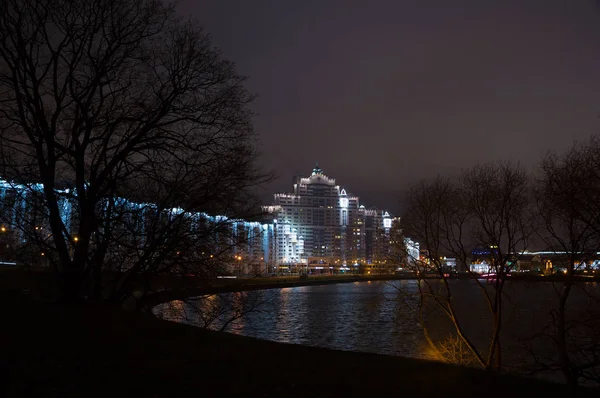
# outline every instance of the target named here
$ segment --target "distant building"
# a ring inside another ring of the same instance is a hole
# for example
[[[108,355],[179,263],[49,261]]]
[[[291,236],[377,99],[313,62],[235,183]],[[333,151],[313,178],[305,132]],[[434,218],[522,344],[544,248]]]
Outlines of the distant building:
[[[511,254],[511,259],[508,263],[512,272],[525,272],[530,271],[547,273],[562,272],[566,269],[569,262],[569,258],[568,253],[560,251],[530,251],[526,250],[524,251]],[[497,257],[498,249],[495,245],[488,248],[482,247],[478,247],[473,250],[470,268],[471,272],[484,273],[495,272],[493,264],[495,255]],[[585,254],[586,260],[580,262],[576,262],[575,267],[577,271],[594,273],[600,268],[600,252],[594,252]]]
[[[569,262],[569,253],[561,251],[525,251],[518,254],[514,269],[516,271],[531,271],[548,273],[563,272],[568,268]],[[600,268],[600,252],[595,252],[580,254],[581,258],[585,257],[585,260],[575,262],[574,266],[577,271],[596,273]]]
[[[420,247],[419,243],[414,241],[411,239],[407,237],[408,238],[404,238],[405,245],[407,252],[407,263],[412,264],[413,264],[420,260]]]
[[[443,262],[444,267],[448,267],[447,268],[456,270],[457,263],[457,259],[454,257],[444,257]]]
[[[206,242],[207,252],[195,253],[199,257],[215,258],[215,267],[209,270],[209,277],[213,274],[230,273],[240,275],[266,274],[275,262],[275,229],[271,219],[255,221],[228,218],[224,216],[207,214],[200,212],[187,212],[180,208],[162,209],[162,216],[169,217],[181,215],[183,219],[189,220],[190,231],[211,230],[210,239]],[[38,242],[51,238],[51,230],[43,210],[45,205],[40,194],[44,187],[40,184],[23,184],[0,179],[0,263],[8,264],[21,263],[38,266],[49,266],[47,251],[39,251]],[[124,198],[117,198],[125,217],[114,217],[115,223],[112,227],[128,245],[139,245],[142,251],[148,235],[149,226],[156,215],[157,206],[151,203],[140,204]],[[75,201],[67,190],[56,190],[61,218],[68,234],[75,235],[79,224]],[[128,246],[114,245],[108,249],[106,262],[121,272],[130,268],[135,259],[123,254],[122,250],[130,250]]]
[[[386,211],[382,211],[360,205],[358,197],[351,194],[337,184],[335,180],[325,175],[317,164],[309,177],[294,177],[292,193],[275,193],[273,205],[263,207],[264,211],[272,215],[276,226],[276,261],[283,269],[304,268],[308,271],[335,272],[358,271],[357,267],[370,270],[381,268],[388,262],[392,216]]]
[[[293,192],[275,194],[273,205],[263,207],[263,219],[251,221],[197,212],[189,212],[180,208],[162,209],[160,217],[180,216],[189,223],[190,232],[211,229],[210,242],[206,242],[206,250],[195,254],[215,259],[215,273],[227,273],[241,276],[276,273],[284,271],[322,273],[387,273],[395,271],[403,260],[398,253],[398,244],[404,244],[413,257],[419,256],[419,244],[402,238],[399,218],[393,218],[388,212],[360,205],[358,198],[336,184],[335,179],[326,176],[317,164],[309,177],[294,177]],[[0,179],[0,209],[3,216],[0,220],[1,261],[14,260],[17,249],[28,246],[28,237],[46,234],[49,228],[43,215],[36,215],[35,208],[29,208],[42,188],[41,184],[22,185]],[[119,198],[121,205],[132,216],[113,228],[121,228],[125,238],[130,239],[132,244],[143,245],[147,237],[158,206],[151,203],[136,203],[125,198]],[[68,233],[75,233],[78,223],[74,200],[63,191],[57,191],[62,218]],[[46,263],[47,255],[34,252],[30,264]],[[107,255],[109,259],[122,257],[119,247],[113,247]],[[125,270],[132,264],[123,262],[120,269]],[[25,226],[33,229],[24,235]]]

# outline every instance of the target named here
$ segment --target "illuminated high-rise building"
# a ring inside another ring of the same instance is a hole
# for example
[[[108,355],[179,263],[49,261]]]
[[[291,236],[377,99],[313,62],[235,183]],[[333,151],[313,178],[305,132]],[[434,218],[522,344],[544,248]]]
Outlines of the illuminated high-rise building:
[[[398,266],[398,256],[393,253],[394,238],[390,235],[399,225],[399,219],[394,219],[386,212],[360,205],[359,198],[350,194],[317,166],[308,177],[294,177],[293,192],[276,194],[274,204],[263,208],[267,214],[260,220],[235,219],[220,215],[211,215],[199,212],[188,212],[181,208],[163,209],[164,217],[179,217],[189,224],[191,237],[202,231],[207,235],[203,242],[203,251],[190,254],[208,257],[215,268],[209,272],[234,274],[239,276],[268,274],[282,271],[286,268],[291,271],[385,273],[392,271]],[[13,246],[29,245],[28,240],[48,230],[47,221],[42,215],[33,223],[35,212],[44,205],[37,203],[42,184],[25,185],[0,179],[1,237],[8,251],[2,253],[5,260],[14,254]],[[131,244],[144,244],[157,207],[150,203],[138,203],[119,197],[123,210],[134,217],[122,219],[131,224],[115,224],[112,228],[122,228],[123,234],[122,239],[130,239]],[[59,191],[61,217],[68,233],[75,233],[78,224],[77,213],[73,209],[76,204],[73,199],[65,195],[66,191]],[[117,259],[123,258],[121,246],[112,248],[109,255]],[[132,264],[121,262],[121,269],[125,270]],[[40,261],[48,257],[36,256]]]
[[[275,256],[277,264],[283,267],[305,267],[317,270],[350,270],[357,266],[377,263],[385,261],[389,250],[389,234],[392,224],[392,218],[387,212],[374,209],[368,209],[360,205],[358,197],[350,194],[333,179],[324,174],[318,163],[309,177],[294,177],[293,192],[274,194],[274,205],[263,208],[276,219],[276,251]]]

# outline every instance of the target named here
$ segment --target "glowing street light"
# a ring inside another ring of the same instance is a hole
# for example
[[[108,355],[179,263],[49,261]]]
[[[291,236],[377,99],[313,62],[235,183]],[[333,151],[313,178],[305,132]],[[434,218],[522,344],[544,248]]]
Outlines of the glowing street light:
[[[76,235],[73,239],[73,240],[76,244],[79,240],[79,239]]]

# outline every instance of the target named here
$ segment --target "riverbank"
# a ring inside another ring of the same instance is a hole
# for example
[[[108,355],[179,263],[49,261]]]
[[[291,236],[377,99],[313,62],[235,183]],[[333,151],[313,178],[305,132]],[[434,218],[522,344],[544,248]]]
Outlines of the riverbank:
[[[251,397],[383,396],[390,395],[429,397],[449,396],[474,397],[529,397],[533,396],[556,397],[570,396],[565,386],[413,359],[372,354],[347,352],[269,342],[222,333],[204,331],[190,326],[162,321],[141,313],[123,311],[106,307],[70,307],[30,300],[18,294],[4,294],[0,293],[0,310],[4,316],[0,334],[2,346],[0,380],[0,396],[91,397],[125,396],[132,397],[180,397],[204,395]],[[585,390],[579,396],[595,396],[594,392]]]
[[[152,293],[136,304],[149,309],[158,304],[174,300],[180,300],[201,295],[250,290],[261,290],[303,286],[390,280],[415,280],[419,278],[411,274],[397,275],[313,275],[304,277],[294,276],[263,277],[247,278],[200,278],[192,276],[166,275],[148,275],[144,280],[144,288],[150,288]],[[47,268],[39,269],[27,269],[19,267],[0,268],[0,289],[26,290],[39,297],[56,297],[54,274]],[[512,281],[527,282],[551,282],[560,283],[566,278],[559,274],[548,276],[524,273],[515,273],[508,279]],[[578,276],[574,277],[576,282],[600,282],[600,273],[594,275]],[[471,279],[466,273],[456,277],[460,279]],[[435,279],[437,275],[427,275],[426,278]]]
[[[150,308],[164,302],[179,300],[202,295],[244,291],[273,289],[305,286],[376,281],[415,280],[420,279],[413,275],[406,274],[402,275],[343,275],[301,276],[245,278],[199,280],[197,284],[186,282],[182,279],[173,279],[162,284],[156,293],[146,298],[143,306]],[[516,273],[510,276],[508,280],[516,282],[534,283],[541,282],[548,282],[561,283],[566,278],[561,275],[546,276],[526,273],[520,274]],[[600,275],[592,276],[575,276],[575,282],[600,282]],[[466,273],[462,276],[450,279],[472,279]],[[437,275],[426,275],[426,279],[438,279]]]
[[[192,285],[185,286],[175,289],[165,287],[153,295],[147,298],[144,305],[149,308],[164,302],[175,300],[180,300],[201,295],[234,292],[241,291],[262,290],[306,286],[375,281],[409,280],[417,278],[413,276],[381,275],[325,275],[323,276],[309,276],[305,277],[293,276],[281,277],[259,278],[213,279],[208,283],[204,283],[196,286]]]
[[[202,295],[250,290],[261,290],[303,286],[387,280],[416,279],[413,275],[346,275],[292,276],[233,278],[200,278],[192,276],[168,275],[149,275],[144,280],[144,287],[150,288],[152,293],[144,301],[144,305],[148,308],[163,302]],[[56,296],[54,276],[48,269],[26,269],[18,267],[0,269],[0,290],[26,290],[39,297],[51,298]]]

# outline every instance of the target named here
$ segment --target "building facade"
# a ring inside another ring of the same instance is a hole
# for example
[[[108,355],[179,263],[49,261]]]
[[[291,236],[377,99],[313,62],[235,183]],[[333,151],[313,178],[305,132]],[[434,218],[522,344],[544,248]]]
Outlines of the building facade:
[[[386,264],[389,260],[390,231],[392,227],[392,218],[388,212],[375,209],[368,209],[359,203],[359,198],[349,193],[331,178],[324,174],[322,169],[316,165],[309,177],[294,177],[292,192],[275,194],[273,205],[263,207],[264,211],[272,216],[275,225],[276,245],[275,262],[282,270],[304,269],[312,271],[331,272],[356,271],[357,267],[374,268],[375,265]]]
[[[206,214],[201,212],[187,212],[180,208],[164,209],[157,213],[157,206],[151,203],[136,203],[123,198],[115,198],[116,208],[121,217],[116,218],[112,227],[114,235],[119,235],[120,243],[127,242],[126,246],[112,245],[107,254],[107,261],[122,266],[117,270],[124,271],[128,269],[128,263],[120,259],[130,257],[135,260],[135,256],[126,256],[123,252],[129,247],[139,247],[139,252],[143,251],[151,230],[156,231],[156,225],[164,220],[179,217],[182,224],[190,227],[187,233],[181,231],[177,232],[188,239],[198,248],[196,258],[204,256],[215,260],[215,274],[254,275],[267,273],[275,261],[275,226],[271,220],[250,221]],[[46,250],[41,250],[39,246],[52,248],[53,240],[45,209],[42,193],[43,188],[42,184],[24,184],[0,179],[0,264],[16,265],[18,263],[36,266],[44,266],[49,264]],[[64,225],[66,235],[76,237],[79,224],[75,202],[67,189],[56,191],[61,218]],[[202,235],[203,239],[193,238]]]
[[[350,194],[317,166],[308,177],[295,177],[292,192],[275,194],[273,206],[263,206],[263,216],[256,222],[197,212],[188,212],[180,208],[158,210],[157,206],[151,203],[136,203],[123,198],[114,199],[123,215],[112,228],[128,241],[127,247],[138,246],[142,252],[154,224],[179,217],[189,228],[189,237],[203,236],[202,241],[195,242],[202,248],[198,254],[219,261],[221,272],[241,276],[291,272],[332,273],[387,273],[395,271],[399,264],[399,256],[394,255],[395,242],[394,233],[399,230],[399,218],[393,218],[388,212],[362,206],[358,197]],[[0,261],[11,261],[45,263],[49,256],[36,252],[25,258],[17,254],[25,247],[37,250],[33,243],[44,240],[52,241],[49,226],[45,216],[41,184],[20,184],[0,179],[0,253]],[[66,234],[76,236],[78,225],[76,205],[68,190],[57,191],[61,215]],[[120,249],[114,247],[108,256],[121,259]]]

